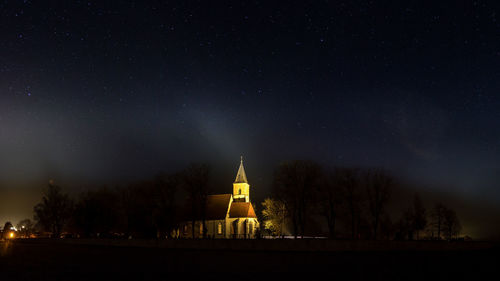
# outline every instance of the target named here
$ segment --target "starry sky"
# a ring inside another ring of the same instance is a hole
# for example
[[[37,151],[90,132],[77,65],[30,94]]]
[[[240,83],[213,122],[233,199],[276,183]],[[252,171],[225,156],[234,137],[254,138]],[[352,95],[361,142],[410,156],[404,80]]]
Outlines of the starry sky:
[[[50,178],[73,193],[91,185],[127,183],[134,180],[150,178],[159,171],[176,171],[193,162],[208,162],[216,182],[227,182],[227,186],[215,188],[228,193],[242,154],[249,179],[257,198],[268,196],[274,167],[282,161],[293,159],[312,159],[323,164],[386,168],[421,190],[440,192],[494,206],[500,203],[500,46],[498,14],[499,8],[495,1],[377,1],[315,1],[311,2],[229,1],[24,1],[0,2],[0,221],[31,216],[32,208]]]

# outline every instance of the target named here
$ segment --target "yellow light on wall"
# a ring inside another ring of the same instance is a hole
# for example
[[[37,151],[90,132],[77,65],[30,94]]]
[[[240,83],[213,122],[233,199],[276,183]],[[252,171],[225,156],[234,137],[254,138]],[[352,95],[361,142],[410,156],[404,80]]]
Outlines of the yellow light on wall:
[[[10,232],[9,237],[10,238],[14,238],[14,232]]]

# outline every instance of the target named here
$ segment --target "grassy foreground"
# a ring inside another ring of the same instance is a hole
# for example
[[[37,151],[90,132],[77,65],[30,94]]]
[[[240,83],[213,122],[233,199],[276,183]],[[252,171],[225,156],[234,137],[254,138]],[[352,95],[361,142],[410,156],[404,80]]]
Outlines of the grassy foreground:
[[[500,249],[495,245],[453,250],[448,249],[402,250],[342,250],[334,251],[302,250],[275,250],[223,248],[205,247],[201,249],[181,247],[176,248],[156,246],[149,244],[141,245],[136,243],[113,245],[107,243],[87,241],[88,243],[44,240],[15,240],[0,242],[0,280],[184,280],[186,276],[202,274],[207,277],[226,280],[235,278],[247,280],[264,279],[273,275],[259,273],[274,273],[278,276],[291,276],[296,272],[309,272],[309,280],[325,279],[322,275],[326,273],[330,279],[341,277],[353,280],[448,280],[456,279],[485,280],[498,280],[499,274],[497,259]],[[291,243],[311,243],[297,240]]]

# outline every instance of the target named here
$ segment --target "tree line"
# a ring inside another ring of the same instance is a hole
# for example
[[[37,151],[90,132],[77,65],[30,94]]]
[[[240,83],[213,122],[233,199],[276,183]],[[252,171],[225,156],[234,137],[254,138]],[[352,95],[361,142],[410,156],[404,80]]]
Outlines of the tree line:
[[[412,204],[402,211],[399,219],[395,221],[388,211],[388,206],[391,200],[392,190],[399,184],[390,173],[382,169],[366,169],[341,167],[325,168],[315,162],[298,160],[280,164],[275,170],[273,179],[271,196],[262,202],[261,225],[261,232],[276,236],[292,235],[297,237],[326,235],[330,238],[361,239],[420,239],[425,231],[425,238],[438,239],[450,239],[459,235],[461,228],[456,212],[439,203],[427,211],[418,194],[414,196]],[[205,164],[192,164],[180,172],[168,174],[160,173],[152,179],[133,183],[123,187],[111,188],[103,187],[82,192],[75,197],[71,197],[60,187],[52,183],[44,190],[42,199],[34,208],[34,222],[27,220],[20,222],[17,228],[24,231],[23,236],[28,237],[34,230],[47,233],[54,237],[65,235],[75,235],[79,237],[118,237],[169,238],[178,237],[178,226],[181,221],[191,221],[194,232],[195,219],[205,221],[207,197],[210,193],[210,167]]]
[[[411,206],[404,210],[397,221],[393,223],[393,214],[389,213],[388,209],[393,189],[397,187],[398,183],[394,177],[386,170],[376,168],[372,169],[337,167],[327,169],[312,161],[293,161],[283,163],[275,170],[273,183],[272,196],[264,200],[262,204],[263,226],[273,236],[293,235],[294,237],[315,236],[325,233],[321,229],[321,225],[325,225],[327,229],[326,235],[330,238],[361,239],[420,239],[422,230],[426,232],[426,239],[450,239],[458,237],[462,227],[455,212],[441,203],[437,203],[431,210],[427,211],[419,195],[415,194]]]
[[[175,237],[179,221],[187,220],[185,202],[198,213],[206,209],[206,199],[209,192],[209,183],[210,167],[205,164],[191,164],[182,171],[170,174],[160,173],[150,180],[135,182],[124,187],[117,187],[113,188],[103,187],[82,192],[73,198],[68,195],[63,188],[52,183],[43,191],[42,199],[34,208],[34,222],[30,228],[30,232],[38,231],[40,235],[44,233],[53,237],[73,236],[94,238],[103,237],[117,237],[164,238]]]

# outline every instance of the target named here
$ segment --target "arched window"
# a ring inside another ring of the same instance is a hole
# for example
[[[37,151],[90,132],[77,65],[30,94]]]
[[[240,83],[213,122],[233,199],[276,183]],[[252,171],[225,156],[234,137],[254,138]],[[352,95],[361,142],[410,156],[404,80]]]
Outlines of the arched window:
[[[217,228],[217,234],[222,234],[222,224],[223,223],[219,222]]]

